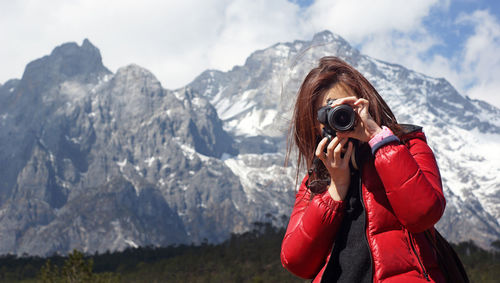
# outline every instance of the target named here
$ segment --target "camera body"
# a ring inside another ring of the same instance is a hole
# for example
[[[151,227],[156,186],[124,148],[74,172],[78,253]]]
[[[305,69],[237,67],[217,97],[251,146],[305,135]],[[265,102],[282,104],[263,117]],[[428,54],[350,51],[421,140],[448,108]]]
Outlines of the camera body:
[[[318,110],[318,121],[324,126],[322,132],[323,137],[327,137],[330,142],[336,135],[337,131],[341,132],[350,131],[354,129],[356,125],[357,116],[353,108],[347,104],[343,104],[332,107],[333,100],[331,100],[323,107]],[[356,153],[359,149],[359,140],[348,138],[353,144],[354,148],[349,165],[352,170],[358,170],[358,165],[360,162],[358,159],[360,155]],[[325,145],[324,152],[326,153],[327,148]],[[341,153],[342,158],[345,153]]]
[[[323,136],[329,138],[330,140],[335,136],[337,131],[341,132],[345,131],[349,131],[354,129],[356,122],[356,114],[351,106],[344,104],[338,105],[334,107],[330,107],[334,100],[329,101],[327,105],[319,109],[317,118],[320,123],[324,125],[323,132]]]

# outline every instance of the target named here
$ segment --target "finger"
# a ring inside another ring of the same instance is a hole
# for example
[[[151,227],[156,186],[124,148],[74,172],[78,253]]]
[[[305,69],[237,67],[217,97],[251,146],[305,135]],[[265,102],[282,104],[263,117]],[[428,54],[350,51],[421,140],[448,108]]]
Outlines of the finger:
[[[356,99],[358,100],[352,104],[356,105],[368,105],[369,103],[369,101],[363,98],[359,98],[360,99]]]
[[[344,147],[348,140],[347,138],[343,138],[342,140],[341,138],[339,144],[335,147],[334,152],[334,160],[338,162],[342,159],[341,155],[342,151],[343,146]]]
[[[363,98],[359,98],[361,99],[355,100],[357,101],[352,104],[355,107],[353,108],[357,108],[361,110],[362,109],[368,108],[368,107],[370,104],[370,102],[367,102],[369,101]]]
[[[358,99],[358,98],[354,96],[349,96],[351,97],[347,97],[336,99],[334,101],[331,105],[331,107],[334,107],[343,104],[354,104]]]
[[[329,144],[327,148],[327,157],[331,157],[330,158],[334,157],[333,153],[335,148],[336,148],[340,141],[340,140],[337,136],[332,139],[332,140]]]
[[[348,139],[348,138],[353,136],[353,131],[345,131],[341,132],[337,132],[336,135],[341,139]]]
[[[339,132],[336,134],[340,137],[339,138],[353,139],[358,140],[362,140],[364,129],[362,125],[364,123],[360,122],[355,126],[354,130],[346,132]],[[347,145],[346,149],[348,147]]]
[[[328,137],[327,139],[326,137],[321,140],[316,149],[315,155],[323,161],[324,161],[325,157],[325,155],[323,151],[327,141],[328,141]]]
[[[347,150],[344,156],[344,160],[345,162],[349,162],[350,161],[353,150],[354,147],[352,142],[350,141],[349,141]]]
[[[367,110],[369,107],[369,101],[365,99],[361,98],[354,102],[353,105],[356,109],[357,107],[358,112],[362,112],[363,110]]]

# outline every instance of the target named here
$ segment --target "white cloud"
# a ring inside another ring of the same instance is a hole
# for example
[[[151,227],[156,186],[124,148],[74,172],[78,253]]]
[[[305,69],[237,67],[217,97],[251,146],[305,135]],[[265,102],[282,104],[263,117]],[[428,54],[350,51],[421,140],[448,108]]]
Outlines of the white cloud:
[[[219,66],[224,69],[228,69],[235,65],[235,61],[239,64],[243,64],[246,56],[257,49],[265,48],[274,43],[293,39],[302,36],[298,15],[300,11],[298,6],[287,1],[271,1],[261,0],[255,1],[240,0],[234,1],[227,5],[223,15],[224,19],[223,23],[217,36],[217,40],[212,47],[210,51],[211,58],[210,59],[212,66]]]
[[[308,10],[307,14],[314,29],[323,29],[327,28],[341,35],[350,41],[361,42],[367,37],[395,31],[400,32],[411,32],[420,26],[423,18],[428,15],[430,9],[435,6],[441,3],[439,0],[413,0],[409,1],[391,0],[383,0],[379,1],[367,0],[359,0],[355,1],[349,0],[317,0]]]
[[[0,57],[4,67],[0,71],[0,82],[13,77],[20,77],[24,66],[30,61],[50,52],[54,47],[64,42],[75,41],[79,43],[85,38],[89,38],[102,52],[104,63],[113,71],[120,67],[130,63],[136,63],[152,71],[167,88],[180,87],[190,82],[197,75],[207,68],[213,68],[226,70],[237,64],[243,64],[245,59],[251,52],[268,46],[280,40],[290,40],[300,36],[297,26],[299,6],[284,0],[272,1],[230,0],[211,0],[199,1],[195,0],[175,1],[146,0],[142,1],[124,0],[75,0],[71,1],[55,0],[48,4],[43,1],[1,1],[0,6],[0,32],[7,40],[0,51]]]
[[[473,86],[465,91],[472,97],[482,99],[500,107],[500,24],[496,18],[487,11],[479,10],[469,14],[464,14],[459,17],[457,21],[460,24],[470,24],[474,26],[474,34],[465,41],[465,45],[463,53],[463,60],[460,66],[462,81],[468,85],[463,85],[464,88],[471,84]]]
[[[328,29],[345,37],[350,43],[360,47],[362,52],[376,58],[404,65],[410,68],[418,67],[423,64],[421,57],[431,48],[441,43],[440,39],[432,34],[424,28],[423,20],[427,17],[432,9],[447,9],[450,1],[436,0],[416,0],[410,1],[388,0],[377,1],[363,0],[352,1],[346,0],[318,0],[306,11],[313,30]]]
[[[443,44],[439,38],[422,29],[417,30],[412,33],[382,35],[366,41],[362,46],[362,51],[374,57],[401,64],[407,67],[432,76],[446,78],[459,92],[472,98],[484,100],[500,108],[500,22],[487,11],[475,11],[469,14],[461,14],[454,24],[472,26],[474,30],[473,34],[464,39],[463,49],[454,56],[447,58],[441,55],[428,56],[428,50],[434,46]]]
[[[361,45],[361,51],[364,53],[376,58],[403,65],[414,69],[422,60],[421,55],[428,51],[433,46],[440,44],[440,40],[427,32],[427,31],[421,29],[410,33],[403,33],[390,31],[370,36],[367,36]]]
[[[21,76],[24,66],[30,61],[50,52],[54,47],[64,42],[73,41],[79,42],[88,37],[102,52],[104,64],[113,71],[132,62],[151,70],[168,89],[176,88],[188,83],[204,70],[209,68],[226,70],[243,63],[250,53],[278,42],[299,39],[310,39],[314,33],[327,29],[344,37],[364,53],[376,58],[401,64],[409,68],[434,76],[447,78],[458,90],[475,98],[484,99],[500,107],[498,85],[500,70],[500,26],[497,19],[486,11],[479,11],[460,17],[455,24],[474,26],[474,34],[465,41],[463,52],[456,57],[435,55],[429,57],[428,50],[443,43],[438,35],[426,29],[424,21],[432,12],[440,9],[446,12],[451,4],[450,0],[414,0],[410,1],[390,0],[373,1],[369,0],[316,0],[311,6],[301,9],[294,1],[278,0],[273,1],[259,0],[196,0],[174,1],[148,0],[139,1],[127,0],[55,0],[49,1],[22,0],[0,2],[0,32],[3,40],[0,52],[0,82]]]
[[[360,47],[362,52],[376,58],[403,65],[408,68],[433,76],[446,78],[456,87],[458,91],[473,98],[482,99],[500,108],[500,25],[497,19],[487,11],[476,11],[470,14],[462,14],[454,24],[474,26],[475,33],[464,41],[463,51],[455,56],[429,55],[429,51],[434,47],[444,45],[440,34],[436,34],[426,28],[424,21],[430,14],[433,9],[446,12],[452,3],[448,0],[404,1],[391,0],[377,1],[361,0],[357,1],[341,0],[334,1],[318,0],[311,6],[307,12],[312,30],[328,29],[340,34],[353,44]]]

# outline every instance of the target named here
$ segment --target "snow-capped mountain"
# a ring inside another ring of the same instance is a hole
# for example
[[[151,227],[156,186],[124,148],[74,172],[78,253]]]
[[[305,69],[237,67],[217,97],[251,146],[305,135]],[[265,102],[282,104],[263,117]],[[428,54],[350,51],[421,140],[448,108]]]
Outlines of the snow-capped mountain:
[[[0,253],[37,254],[65,253],[75,248],[88,252],[124,249],[129,246],[183,243],[218,242],[228,238],[230,234],[244,232],[254,221],[270,221],[277,225],[286,225],[294,201],[296,176],[294,165],[284,167],[288,123],[296,92],[305,74],[325,55],[339,56],[360,70],[376,87],[402,122],[423,125],[430,145],[436,152],[448,202],[446,213],[437,226],[452,241],[473,240],[487,248],[492,240],[500,239],[500,176],[500,110],[484,102],[462,97],[446,80],[432,78],[397,65],[384,62],[362,55],[340,37],[326,31],[315,35],[312,40],[278,44],[253,53],[243,65],[226,72],[207,70],[185,87],[175,90],[164,89],[152,73],[136,65],[123,67],[113,74],[103,66],[99,51],[86,39],[81,46],[71,43],[60,45],[49,55],[29,63],[21,79],[8,81],[0,86],[0,243]]]
[[[472,100],[460,94],[443,78],[434,78],[407,69],[402,66],[381,61],[362,54],[337,35],[325,31],[315,35],[312,41],[295,41],[291,43],[279,43],[269,48],[255,52],[247,59],[244,66],[238,66],[227,72],[212,70],[205,71],[189,85],[194,91],[203,94],[216,108],[220,118],[224,121],[224,128],[234,135],[241,149],[251,148],[261,155],[247,154],[240,150],[240,155],[225,161],[235,174],[248,181],[258,178],[245,178],[245,159],[252,159],[255,164],[264,156],[276,156],[277,167],[283,164],[284,143],[287,127],[295,94],[308,71],[324,56],[338,56],[352,65],[368,78],[391,107],[400,123],[409,123],[423,126],[430,145],[435,151],[440,168],[448,204],[445,214],[437,227],[451,240],[457,242],[471,239],[486,247],[500,236],[500,110],[482,101]],[[269,190],[255,182],[242,182],[247,194]],[[259,170],[254,165],[249,168],[255,175],[268,176],[268,164],[263,163]],[[253,145],[255,140],[261,140],[266,146],[257,148]],[[282,178],[287,178],[283,170]]]
[[[86,40],[81,46],[71,43],[59,46],[49,55],[30,63],[26,68],[22,79],[7,82],[0,89],[1,105],[0,162],[1,166],[0,253],[39,254],[66,253],[75,248],[88,252],[123,249],[129,246],[144,245],[164,245],[207,241],[216,242],[226,238],[230,232],[241,232],[249,224],[243,209],[246,197],[238,179],[219,158],[224,154],[235,154],[232,138],[224,131],[214,108],[203,98],[186,89],[171,91],[163,89],[157,79],[148,71],[134,64],[121,68],[113,75],[102,64],[99,51]]]

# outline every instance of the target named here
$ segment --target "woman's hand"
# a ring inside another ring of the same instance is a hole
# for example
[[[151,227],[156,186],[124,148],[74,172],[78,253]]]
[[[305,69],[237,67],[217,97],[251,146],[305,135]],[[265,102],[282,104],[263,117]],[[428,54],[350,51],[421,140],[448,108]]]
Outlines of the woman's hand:
[[[367,142],[374,136],[382,130],[382,129],[375,121],[369,112],[369,101],[362,98],[357,98],[353,96],[335,100],[331,107],[343,104],[346,104],[351,106],[357,114],[359,119],[353,131],[337,132],[337,136],[341,138],[345,138],[350,137],[357,139],[363,142]]]
[[[340,201],[344,199],[347,193],[350,183],[350,171],[349,164],[353,148],[353,143],[348,141],[348,138],[344,138],[334,137],[327,147],[327,151],[325,154],[324,149],[328,140],[326,137],[319,143],[315,153],[317,157],[321,160],[327,169],[330,175],[331,181],[328,191],[333,199],[337,201]],[[348,142],[347,151],[343,146]],[[342,158],[343,151],[345,152]]]

